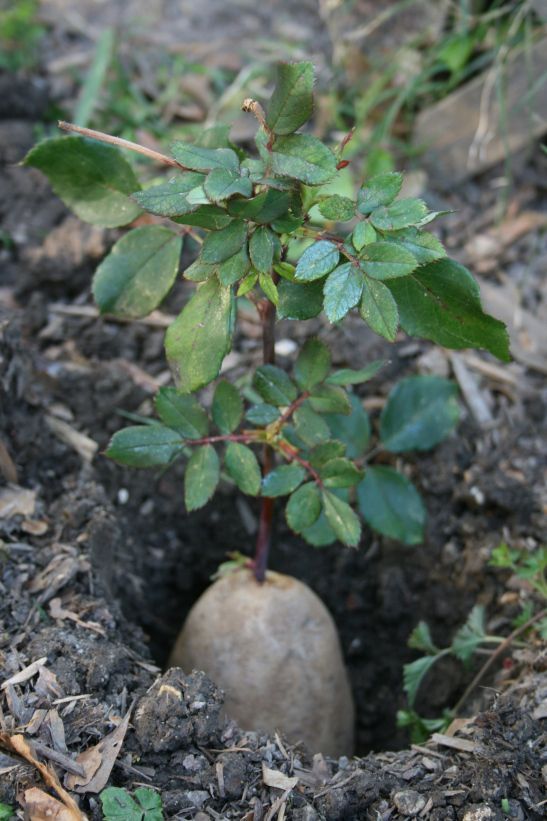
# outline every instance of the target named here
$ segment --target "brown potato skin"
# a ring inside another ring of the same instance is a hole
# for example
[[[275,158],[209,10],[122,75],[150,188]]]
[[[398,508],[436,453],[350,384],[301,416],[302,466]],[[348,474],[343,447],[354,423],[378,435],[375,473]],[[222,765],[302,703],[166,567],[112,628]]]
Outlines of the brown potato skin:
[[[303,741],[312,753],[321,752],[330,756],[351,755],[353,751],[354,705],[337,633],[332,617],[318,597],[303,583],[291,577],[272,571],[267,572],[265,583],[258,583],[249,569],[241,569],[222,577],[209,587],[192,608],[174,646],[169,663],[189,673],[194,669],[204,670],[225,692],[225,711],[246,730],[279,731],[292,742]]]

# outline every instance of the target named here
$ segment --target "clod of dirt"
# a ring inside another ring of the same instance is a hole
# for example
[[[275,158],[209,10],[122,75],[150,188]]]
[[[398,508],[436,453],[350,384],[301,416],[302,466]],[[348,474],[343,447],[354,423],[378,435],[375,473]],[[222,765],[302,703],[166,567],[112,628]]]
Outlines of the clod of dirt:
[[[354,706],[336,629],[332,618],[318,597],[303,583],[283,574],[268,572],[265,583],[259,584],[249,570],[240,570],[218,580],[202,595],[192,609],[178,638],[169,663],[189,671],[194,669],[204,670],[226,693],[225,710],[245,728],[271,731],[281,730],[292,741],[302,741],[314,752],[320,751],[332,756],[351,755],[353,747]]]

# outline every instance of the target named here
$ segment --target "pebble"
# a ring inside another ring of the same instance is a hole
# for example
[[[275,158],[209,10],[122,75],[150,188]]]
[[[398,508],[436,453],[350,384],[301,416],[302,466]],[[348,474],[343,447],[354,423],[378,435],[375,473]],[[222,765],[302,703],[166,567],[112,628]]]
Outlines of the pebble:
[[[481,805],[478,805],[466,811],[463,817],[462,821],[492,821],[496,816],[495,812],[492,808],[485,804]]]
[[[415,790],[403,790],[394,794],[393,801],[398,811],[402,814],[408,817],[414,817],[426,806],[426,798]]]

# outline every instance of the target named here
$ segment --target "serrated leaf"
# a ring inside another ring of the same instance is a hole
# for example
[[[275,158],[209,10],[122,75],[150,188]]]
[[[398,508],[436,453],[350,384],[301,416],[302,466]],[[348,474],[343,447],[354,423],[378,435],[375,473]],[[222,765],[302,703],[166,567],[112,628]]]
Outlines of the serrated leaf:
[[[237,293],[238,297],[244,296],[252,290],[256,284],[258,280],[258,275],[256,271],[252,271],[244,277],[240,283]]]
[[[313,409],[320,413],[335,413],[349,414],[351,411],[351,404],[347,392],[339,386],[324,384],[313,389],[313,391],[309,401]]]
[[[137,799],[139,804],[145,812],[143,821],[163,821],[163,817],[161,796],[153,789],[145,787],[140,787],[136,789],[134,794]]]
[[[207,435],[209,427],[207,414],[194,396],[187,394],[182,394],[174,387],[161,387],[155,398],[155,407],[162,422],[166,425],[179,433],[183,438],[192,440],[201,438]]]
[[[346,447],[344,443],[340,441],[332,439],[318,445],[311,450],[308,457],[311,465],[314,469],[319,470],[328,461],[337,457],[344,456],[346,452]]]
[[[171,144],[171,152],[173,157],[183,166],[188,169],[195,171],[210,171],[216,168],[221,168],[237,172],[239,169],[239,161],[236,152],[229,148],[208,148],[178,141]]]
[[[364,246],[376,242],[377,238],[377,234],[374,228],[370,224],[369,222],[363,221],[357,224],[354,229],[351,237],[353,246],[357,251],[361,251]]]
[[[278,305],[279,299],[278,289],[270,275],[263,273],[259,273],[259,284],[266,297],[276,306]]]
[[[37,168],[47,176],[56,194],[84,221],[109,228],[125,225],[133,221],[141,212],[140,207],[128,197],[141,187],[130,165],[116,148],[77,136],[67,136],[48,139],[38,144],[26,156],[22,164]]]
[[[319,471],[322,480],[326,487],[347,488],[358,484],[363,477],[363,471],[359,469],[350,459],[343,457],[335,457],[324,464]]]
[[[426,515],[422,500],[414,485],[402,474],[390,467],[378,466],[367,469],[364,479],[357,489],[359,509],[363,517],[374,530],[409,545],[422,543]]]
[[[440,656],[434,656],[426,655],[408,664],[404,665],[403,670],[403,687],[406,694],[409,706],[413,707],[420,685],[428,672]]]
[[[190,393],[209,383],[218,375],[224,357],[230,348],[233,329],[233,298],[230,288],[223,287],[216,278],[212,278],[199,287],[181,313],[168,329],[165,338],[166,354],[180,391],[184,393]]]
[[[288,406],[297,398],[297,388],[286,373],[281,369],[275,366],[269,364],[258,367],[254,375],[253,384],[254,387],[265,402],[277,406]]]
[[[324,286],[324,310],[329,321],[334,323],[339,321],[347,314],[349,310],[357,305],[361,297],[364,276],[361,271],[349,262],[338,267],[328,276]]]
[[[106,456],[121,464],[139,468],[150,467],[170,464],[176,456],[182,455],[183,449],[183,441],[180,434],[170,428],[159,425],[142,425],[130,426],[119,431],[113,436],[106,451]]]
[[[295,266],[289,263],[285,262],[275,262],[273,266],[275,272],[279,274],[282,278],[287,280],[291,282],[295,282]]]
[[[363,289],[360,307],[360,315],[373,331],[392,342],[396,339],[399,323],[399,316],[397,304],[389,288],[383,283],[367,277],[363,284]]]
[[[361,369],[356,370],[348,368],[340,369],[327,377],[326,382],[329,384],[344,386],[359,384],[366,382],[373,378],[378,372],[382,368],[387,364],[387,360],[375,360],[368,365]]]
[[[380,435],[383,446],[393,452],[402,452],[410,450],[428,450],[443,440],[459,421],[458,391],[455,383],[440,377],[426,375],[409,377],[400,381],[391,392],[380,418]]]
[[[232,285],[239,280],[245,277],[250,267],[250,263],[246,247],[244,244],[239,251],[231,257],[218,264],[218,277],[221,283],[226,286]]]
[[[238,194],[247,198],[251,196],[253,188],[252,183],[249,177],[241,177],[238,171],[229,170],[225,168],[214,168],[208,175],[203,185],[206,196],[213,203],[225,201]]]
[[[217,265],[213,263],[207,263],[202,260],[201,256],[198,256],[196,260],[187,268],[185,270],[183,274],[184,278],[190,281],[197,282],[204,282],[216,273],[218,269]]]
[[[304,282],[309,282],[323,277],[335,269],[338,264],[340,255],[337,247],[331,242],[323,240],[315,243],[304,251],[297,264],[295,271],[295,276],[297,280]]]
[[[363,214],[368,214],[381,206],[389,205],[399,193],[402,186],[403,178],[402,174],[395,172],[386,172],[370,178],[359,192],[358,199],[358,210]]]
[[[274,469],[263,477],[262,482],[261,495],[267,497],[276,497],[292,493],[306,478],[306,470],[301,466],[297,464],[291,464],[289,465],[282,465]]]
[[[420,650],[429,655],[435,655],[440,651],[433,642],[429,627],[427,623],[421,620],[414,628],[407,642],[408,647]]]
[[[328,182],[335,175],[337,162],[335,156],[329,148],[316,138],[308,135],[300,134],[292,134],[292,135],[276,139],[270,155],[272,173],[295,179],[310,185],[321,185]]]
[[[224,228],[232,222],[232,217],[223,209],[214,205],[202,205],[192,212],[183,216],[173,218],[173,221],[179,224],[201,227],[209,230],[216,231]]]
[[[201,256],[204,262],[213,263],[223,262],[231,257],[239,251],[246,241],[247,233],[246,224],[241,220],[232,220],[229,225],[220,230],[210,232],[205,239],[201,251]]]
[[[190,172],[184,174],[180,177],[172,179],[168,182],[153,186],[145,190],[134,193],[132,197],[143,209],[150,213],[161,216],[172,217],[184,215],[196,210],[198,205],[187,201],[188,193],[202,184],[205,178],[202,174]]]
[[[457,632],[453,639],[451,646],[451,650],[459,659],[465,663],[469,661],[473,654],[484,640],[486,634],[485,625],[485,617],[484,608],[480,605],[475,605],[470,613],[466,622]]]
[[[248,495],[255,496],[260,492],[261,478],[262,480],[260,466],[254,453],[248,446],[235,442],[229,442],[226,451],[224,459],[225,467],[228,473],[242,492]]]
[[[216,386],[213,398],[212,407],[212,417],[215,424],[222,434],[229,434],[236,430],[242,419],[243,415],[243,400],[237,388],[227,381],[221,380]]]
[[[272,268],[274,252],[274,240],[272,232],[265,226],[260,226],[252,233],[249,243],[249,251],[251,260],[256,270],[263,273],[269,273]]]
[[[277,308],[277,315],[279,319],[303,320],[313,318],[321,313],[323,306],[323,280],[318,280],[309,284],[302,284],[283,280],[278,283],[278,290],[279,300]]]
[[[347,502],[341,499],[330,491],[324,490],[322,493],[323,507],[327,521],[332,528],[338,539],[344,544],[350,546],[358,546],[361,534],[361,525],[358,517]]]
[[[173,233],[170,229],[155,225],[134,229],[121,238],[113,247],[110,253],[97,268],[93,280],[93,294],[101,312],[123,317],[138,318],[146,316],[158,306],[171,288],[177,276],[182,245],[182,238]]]
[[[257,223],[270,223],[281,216],[285,215],[290,205],[290,197],[288,193],[271,189],[266,190],[251,199],[245,200],[233,200],[228,203],[228,212],[234,216],[252,220]]]
[[[423,231],[410,227],[399,232],[393,233],[390,237],[390,242],[399,245],[413,255],[420,266],[437,260],[446,257],[446,252],[440,240],[433,234],[429,232]]]
[[[266,426],[277,420],[280,416],[280,412],[279,409],[272,405],[265,403],[255,405],[248,409],[245,415],[246,419],[256,426]]]
[[[295,131],[310,118],[313,107],[313,89],[314,75],[312,62],[301,62],[295,63],[281,63],[277,69],[277,75],[275,88],[269,103],[266,121],[267,126],[277,135],[288,135]]]
[[[414,225],[420,224],[428,211],[426,204],[421,199],[410,198],[398,200],[387,206],[381,206],[373,211],[370,217],[371,223],[376,229],[384,231],[396,231]]]
[[[390,242],[375,242],[364,246],[359,255],[360,264],[364,272],[369,276],[378,280],[392,279],[409,275],[417,266],[417,261],[413,255],[406,250]]]
[[[294,375],[299,386],[304,390],[309,390],[325,380],[328,375],[331,364],[331,359],[330,352],[327,346],[317,338],[310,338],[304,344],[298,356],[294,366]]]
[[[314,446],[329,439],[331,435],[330,429],[326,421],[312,409],[309,403],[305,402],[296,410],[293,417],[296,433],[304,444],[310,447]]]
[[[100,795],[103,813],[105,821],[143,821],[143,812],[131,796],[125,789],[116,787],[109,787],[102,791]]]
[[[482,311],[478,285],[465,267],[448,258],[417,268],[410,276],[389,282],[389,288],[398,304],[401,326],[410,335],[426,338],[446,347],[456,349],[472,347],[484,348],[503,361],[510,361],[509,339],[505,325]]]
[[[203,507],[213,495],[217,487],[220,475],[219,459],[215,449],[212,445],[209,444],[195,448],[186,466],[184,482],[185,505],[189,512]]]
[[[352,219],[355,214],[355,202],[347,197],[335,194],[323,200],[319,204],[319,210],[322,216],[326,219],[338,222],[343,222]]]
[[[328,522],[323,510],[320,515],[313,525],[303,530],[300,534],[304,540],[316,548],[325,547],[331,545],[337,540],[337,536]]]
[[[293,492],[288,500],[285,513],[288,525],[295,533],[300,533],[307,528],[311,527],[318,518],[321,511],[321,497],[320,492],[317,486],[314,482],[310,482],[303,485]]]
[[[352,393],[350,397],[351,409],[350,415],[338,414],[330,414],[325,417],[329,426],[332,436],[346,445],[347,456],[352,460],[362,456],[370,440],[370,423],[368,415],[358,397]]]

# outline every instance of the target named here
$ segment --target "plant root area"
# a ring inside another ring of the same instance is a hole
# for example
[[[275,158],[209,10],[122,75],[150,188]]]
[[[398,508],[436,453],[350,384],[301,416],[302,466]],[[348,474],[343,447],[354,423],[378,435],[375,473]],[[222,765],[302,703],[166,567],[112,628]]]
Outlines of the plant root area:
[[[161,319],[125,324],[98,318],[90,296],[90,274],[118,234],[84,225],[68,214],[39,173],[14,166],[32,144],[36,109],[0,123],[0,205],[3,229],[12,239],[1,252],[0,347],[0,800],[12,805],[32,786],[48,789],[36,765],[10,748],[9,737],[22,732],[38,758],[52,766],[90,819],[101,818],[98,794],[104,786],[149,786],[161,792],[166,818],[320,821],[325,820],[426,818],[434,821],[544,818],[546,667],[544,647],[510,648],[488,679],[471,694],[452,733],[417,746],[396,725],[396,711],[405,708],[401,668],[416,656],[406,642],[418,620],[427,620],[437,645],[446,646],[476,603],[486,607],[488,632],[509,635],[527,584],[487,565],[492,550],[503,540],[528,551],[541,543],[541,373],[516,361],[506,376],[488,357],[473,377],[490,408],[492,423],[481,426],[462,399],[463,419],[457,432],[430,454],[411,454],[406,469],[423,494],[430,516],[425,544],[410,549],[365,532],[360,549],[311,549],[278,522],[270,566],[305,581],[323,600],[336,620],[357,706],[357,756],[333,760],[254,730],[243,730],[221,713],[222,693],[203,673],[165,669],[166,658],[187,612],[229,551],[252,552],[257,516],[255,501],[236,497],[229,486],[205,509],[188,517],[184,511],[180,466],[162,474],[124,470],[101,456],[111,434],[127,422],[120,413],[151,414],[153,392],[169,379],[163,354]],[[381,355],[392,360],[362,393],[374,426],[387,393],[399,377],[422,372],[451,373],[451,357],[426,343],[401,341],[390,351],[356,322],[335,330],[317,321],[311,325],[332,348],[336,364],[357,367]],[[432,669],[416,703],[418,713],[431,718],[455,704],[484,660],[481,656],[470,670],[449,657]],[[238,377],[259,361],[258,327],[251,316],[242,316],[228,374]],[[479,185],[459,193],[462,225],[484,210]],[[183,282],[161,312],[175,314],[190,293]],[[278,337],[291,341],[307,330],[283,324]],[[511,248],[513,263],[524,265],[529,243]],[[547,257],[544,241],[536,230],[534,248]],[[91,749],[92,754],[75,768],[74,757]]]

